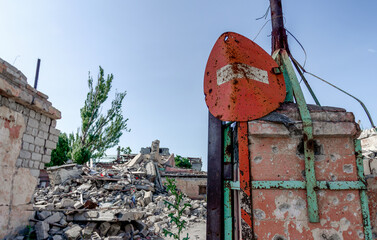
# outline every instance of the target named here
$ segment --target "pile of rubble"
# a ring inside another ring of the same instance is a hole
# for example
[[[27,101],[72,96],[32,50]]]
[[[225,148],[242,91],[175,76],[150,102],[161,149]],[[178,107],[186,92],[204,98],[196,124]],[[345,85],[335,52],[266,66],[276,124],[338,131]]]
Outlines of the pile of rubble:
[[[363,160],[364,166],[364,171],[367,178],[377,176],[377,133],[376,129],[372,128],[373,129],[367,129],[362,131],[360,136],[358,137],[361,141],[362,149],[362,154],[364,158]]]
[[[170,196],[164,188],[159,169],[166,159],[157,159],[152,155],[147,156],[139,154],[127,163],[114,165],[109,168],[93,168],[72,164],[49,168],[50,183],[49,187],[37,189],[34,195],[34,207],[35,213],[30,222],[34,228],[37,239],[136,239],[165,239],[162,233],[164,228],[174,230],[174,226],[170,222],[168,215],[176,210],[166,208],[165,201],[174,202],[174,196]],[[201,222],[205,225],[206,213],[206,201],[194,200],[184,197],[182,204],[187,203],[191,204],[191,208],[186,208],[182,218],[186,221],[188,229],[191,224]]]

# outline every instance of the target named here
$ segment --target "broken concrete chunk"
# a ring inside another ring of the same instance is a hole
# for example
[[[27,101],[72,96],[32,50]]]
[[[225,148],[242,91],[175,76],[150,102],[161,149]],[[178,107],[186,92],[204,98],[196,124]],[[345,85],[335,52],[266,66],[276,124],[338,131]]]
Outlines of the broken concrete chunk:
[[[140,234],[145,237],[148,235],[148,229],[146,224],[145,224],[141,221],[136,221],[136,225],[138,226],[136,226],[139,231]]]
[[[147,205],[152,202],[152,196],[153,196],[151,191],[147,191],[146,193],[145,191],[144,197],[144,201],[145,205]]]
[[[75,240],[79,238],[80,236],[80,235],[82,228],[78,225],[74,225],[63,233],[65,234],[65,235],[68,240]]]
[[[71,199],[67,198],[63,198],[61,202],[61,207],[63,208],[67,208],[74,207],[75,201]]]
[[[41,240],[46,239],[49,237],[48,230],[49,232],[49,224],[46,222],[38,222],[35,226],[36,233],[37,239],[37,240]]]
[[[63,236],[61,235],[54,235],[53,238],[53,240],[64,240]]]
[[[127,221],[138,220],[143,218],[145,214],[145,212],[119,212],[118,214],[117,212],[118,220],[119,221]]]
[[[48,231],[49,235],[55,235],[59,233],[62,234],[63,232],[61,228],[56,226],[52,226],[52,228],[50,228],[49,233]]]
[[[108,236],[116,236],[120,230],[120,228],[121,228],[119,224],[112,224],[108,232],[107,233]]]
[[[165,207],[165,203],[162,199],[161,201],[158,201],[157,204],[157,208],[162,209]]]
[[[145,166],[147,174],[147,178],[152,182],[154,182],[155,179],[157,175],[156,176],[156,171],[155,166],[153,162],[148,162]]]
[[[129,167],[133,167],[134,165],[140,163],[143,158],[141,153],[137,154],[127,165]]]
[[[51,182],[53,185],[57,185],[63,183],[72,178],[77,178],[81,177],[82,171],[82,170],[77,169],[67,170],[63,168],[53,172],[49,175],[50,177]]]
[[[154,140],[153,142],[152,140],[151,149],[151,154],[154,153],[159,153],[159,147],[160,149],[159,145],[160,147],[160,141],[158,140]]]
[[[60,222],[59,221],[62,219],[63,215],[63,214],[59,212],[56,212],[54,213],[43,221],[47,223],[49,224],[54,223]]]
[[[93,232],[97,225],[97,223],[91,222],[89,223],[88,223],[82,231],[83,238],[86,239],[90,239],[91,236]]]
[[[116,217],[115,217],[113,212],[107,211],[103,212],[92,211],[88,212],[82,213],[77,213],[73,215],[72,221],[96,221],[96,222],[100,221],[104,221],[111,222],[116,221]]]
[[[87,211],[89,212],[85,212],[84,215],[85,217],[90,218],[98,218],[99,216],[99,212],[95,211]]]
[[[125,238],[122,236],[109,236],[111,237],[106,237],[105,240],[122,240]]]
[[[83,207],[84,206],[81,202],[77,201],[79,202],[75,202],[74,206],[72,206],[76,209],[79,209]]]
[[[193,210],[198,208],[201,206],[197,203],[193,203],[195,204],[192,204],[191,209]]]
[[[59,222],[60,225],[65,226],[68,224],[64,216]]]
[[[134,232],[134,228],[132,224],[126,224],[125,227],[125,231],[126,233],[130,233]]]
[[[98,232],[93,232],[92,237],[91,235],[91,240],[102,240],[102,239],[99,234]]]
[[[103,186],[103,188],[107,190],[115,191],[119,190],[123,190],[124,186],[123,186],[119,184],[114,184],[110,183]]]
[[[92,186],[92,184],[86,183],[84,184],[83,184],[76,189],[79,191],[85,191],[89,190]]]
[[[109,208],[114,204],[107,202],[106,202],[102,204],[101,203],[100,208],[104,209]]]
[[[44,220],[52,214],[50,211],[40,211],[39,213],[39,211],[35,214],[37,215],[37,219],[42,220]]]
[[[102,222],[104,223],[101,223],[99,227],[100,233],[102,236],[105,236],[109,230],[111,226],[111,224],[107,222]]]

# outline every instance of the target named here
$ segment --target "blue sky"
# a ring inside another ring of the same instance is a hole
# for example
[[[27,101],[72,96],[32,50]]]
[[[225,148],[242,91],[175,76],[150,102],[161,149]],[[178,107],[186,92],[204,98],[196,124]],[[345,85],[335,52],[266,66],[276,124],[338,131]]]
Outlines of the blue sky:
[[[42,1],[0,0],[1,14],[0,58],[12,63],[27,76],[29,84],[33,85],[37,57],[42,59],[38,89],[47,95],[55,107],[61,110],[63,118],[58,121],[58,128],[65,132],[74,132],[80,124],[79,110],[82,106],[86,97],[88,70],[96,77],[99,64],[109,73],[114,73],[113,90],[127,91],[123,111],[124,115],[129,118],[128,125],[132,130],[121,137],[120,146],[130,146],[134,153],[142,147],[149,146],[152,140],[160,139],[162,147],[169,147],[171,152],[184,156],[202,157],[207,169],[207,125],[208,111],[204,101],[203,86],[204,71],[211,48],[219,36],[226,31],[233,31],[253,39],[267,20],[255,20],[264,14],[269,3],[261,0],[250,1],[171,1],[164,0],[116,1]],[[377,82],[376,76],[377,62],[377,28],[376,1],[324,1],[284,0],[283,5],[286,27],[304,46],[308,56],[306,65],[307,69],[357,96],[366,104],[375,120],[377,112],[376,96]],[[356,120],[360,119],[363,128],[369,128],[370,124],[359,104],[352,99],[313,78],[307,77],[322,105],[342,107],[355,113]],[[255,42],[270,53],[270,21],[261,31]],[[289,43],[293,54],[301,63],[305,59],[298,44],[289,36]],[[308,103],[313,102],[305,90]]]

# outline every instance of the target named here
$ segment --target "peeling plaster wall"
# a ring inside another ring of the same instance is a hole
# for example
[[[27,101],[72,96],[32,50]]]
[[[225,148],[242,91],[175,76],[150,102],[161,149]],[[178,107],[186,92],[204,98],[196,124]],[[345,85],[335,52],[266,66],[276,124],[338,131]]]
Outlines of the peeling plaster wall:
[[[58,139],[59,131],[55,129],[57,119],[61,117],[60,112],[56,109],[52,107],[51,103],[47,101],[47,96],[28,85],[25,76],[19,71],[8,63],[0,59],[0,180],[1,184],[0,191],[0,239],[7,239],[13,234],[25,228],[32,213],[32,196],[38,183],[39,171],[44,168],[44,164],[50,162],[51,152],[56,146]]]
[[[262,189],[252,191],[253,229],[256,236],[260,239],[286,240],[291,239],[313,240],[326,239],[340,240],[353,239],[364,239],[364,233],[359,194],[358,190],[344,190],[340,191],[326,190],[316,191],[318,200],[320,223],[310,223],[308,219],[306,190],[290,190],[282,189],[272,190]],[[256,181],[280,181],[305,180],[305,163],[302,144],[302,123],[297,108],[295,104],[284,104],[276,112],[289,117],[293,123],[287,128],[283,123],[257,120],[249,122],[249,155],[252,179]],[[357,176],[354,140],[359,136],[360,130],[354,119],[353,114],[338,108],[309,106],[313,124],[316,178],[320,181],[357,181]]]

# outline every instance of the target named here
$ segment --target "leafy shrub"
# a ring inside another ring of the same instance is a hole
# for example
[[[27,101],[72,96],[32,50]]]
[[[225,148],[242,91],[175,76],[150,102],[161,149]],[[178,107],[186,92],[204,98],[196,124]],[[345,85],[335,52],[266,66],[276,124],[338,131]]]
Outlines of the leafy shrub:
[[[168,215],[170,218],[170,223],[174,223],[177,227],[177,233],[174,233],[164,228],[163,231],[165,237],[169,235],[171,237],[173,237],[173,239],[180,240],[180,235],[187,222],[186,221],[181,219],[182,215],[184,211],[187,207],[191,207],[191,205],[187,203],[182,204],[183,194],[177,190],[175,182],[175,179],[166,178],[167,182],[166,181],[165,185],[169,193],[173,195],[175,198],[173,203],[172,203],[168,201],[164,200],[165,205],[167,206],[170,211],[170,207],[171,208],[175,209],[175,212],[173,212]],[[189,239],[189,235],[188,234],[181,240],[187,240]]]

